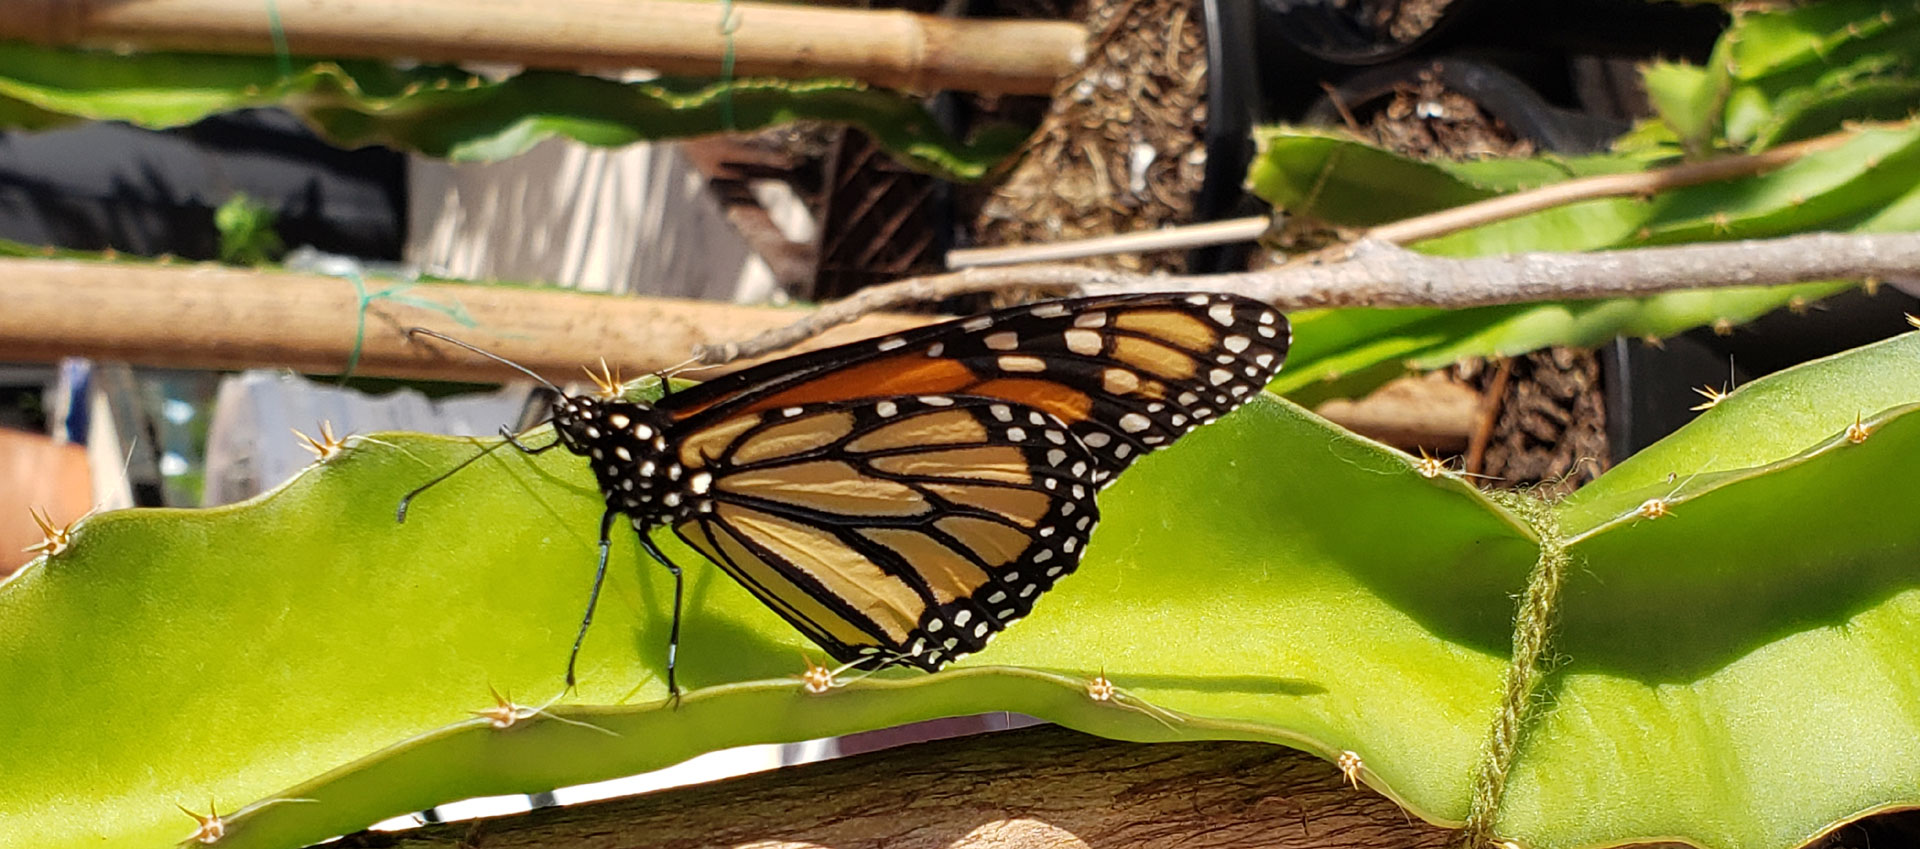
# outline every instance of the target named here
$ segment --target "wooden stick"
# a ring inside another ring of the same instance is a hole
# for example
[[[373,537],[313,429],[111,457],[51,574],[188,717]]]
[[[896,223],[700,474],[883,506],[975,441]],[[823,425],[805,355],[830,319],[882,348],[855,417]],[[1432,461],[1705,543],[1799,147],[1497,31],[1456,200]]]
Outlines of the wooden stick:
[[[1691,162],[1656,170],[1573,179],[1381,225],[1363,232],[1361,238],[1405,245],[1498,221],[1580,201],[1653,194],[1660,191],[1764,173],[1792,163],[1807,154],[1834,149],[1859,135],[1851,129],[1774,148],[1758,154],[1727,156],[1700,162]],[[954,250],[948,253],[947,266],[952,269],[1061,261],[1114,254],[1203,247],[1259,240],[1273,224],[1266,215],[1063,241]],[[1311,208],[1296,211],[1311,215]]]
[[[946,18],[902,12],[823,8],[760,2],[732,2],[729,35],[723,31],[721,3],[680,0],[561,0],[536,4],[517,0],[145,0],[9,0],[0,20],[0,39],[20,39],[55,45],[217,53],[271,54],[274,49],[270,16],[275,10],[289,50],[296,55],[367,58],[404,58],[428,62],[501,61],[532,67],[568,69],[647,68],[668,74],[717,75],[731,43],[738,76],[850,77],[883,86],[914,91],[954,90],[1043,95],[1082,61],[1086,33],[1077,23],[1050,21],[989,21]]]
[[[765,849],[1058,849],[1062,847],[1128,847],[1132,849],[1440,849],[1453,833],[1414,819],[1371,790],[1350,788],[1331,764],[1303,753],[1265,744],[1237,742],[1142,744],[1113,742],[1047,726],[929,743],[625,799],[533,811],[517,816],[434,825],[399,832],[351,834],[336,844],[344,849],[453,849],[457,847],[578,849],[635,845],[666,849],[749,846]]]
[[[313,374],[344,371],[355,343],[361,301],[353,282],[344,278],[203,266],[169,266],[34,259],[0,259],[5,301],[0,310],[0,361],[53,361],[64,356],[85,356],[159,366],[222,369],[278,366]],[[578,377],[580,367],[603,356],[633,376],[683,363],[692,348],[786,325],[801,311],[690,300],[602,296],[551,289],[421,283],[397,293],[409,300],[459,307],[475,324],[466,328],[440,311],[390,299],[373,299],[368,305],[357,375],[493,382],[512,378],[513,372],[460,351],[407,341],[405,327],[421,325],[441,330],[521,363],[560,382]],[[934,316],[874,316],[811,343],[824,345],[892,332],[935,320]],[[364,284],[372,293],[399,283],[371,279]]]
[[[1183,249],[1256,240],[1266,233],[1272,223],[1266,215],[1240,218],[1131,233],[1043,243],[950,250],[945,263],[949,269],[995,266],[1034,262],[1054,262],[1120,253],[1130,253],[1172,249]]]
[[[1348,259],[1324,265],[1303,263],[1250,272],[1183,276],[1132,273],[1055,264],[966,269],[872,287],[813,312],[791,325],[741,342],[702,348],[701,361],[720,364],[736,357],[763,356],[868,313],[965,294],[1006,289],[1092,294],[1137,291],[1211,291],[1239,293],[1286,309],[1336,307],[1463,307],[1543,301],[1645,296],[1670,291],[1920,275],[1920,233],[1849,234],[1815,233],[1774,239],[1703,243],[1588,253],[1530,253],[1460,259],[1425,255],[1371,239],[1353,245]]]

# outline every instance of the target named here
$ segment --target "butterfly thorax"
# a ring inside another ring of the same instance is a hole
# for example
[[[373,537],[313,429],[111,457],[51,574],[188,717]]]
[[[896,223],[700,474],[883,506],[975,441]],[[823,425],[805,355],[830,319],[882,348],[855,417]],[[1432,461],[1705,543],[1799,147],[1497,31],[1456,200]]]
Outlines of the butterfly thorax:
[[[692,515],[703,502],[712,477],[702,470],[689,474],[672,448],[666,433],[668,418],[647,404],[620,400],[606,400],[585,396],[564,396],[553,404],[554,427],[563,445],[573,453],[589,458],[601,491],[609,507],[632,517],[637,528],[666,523]]]

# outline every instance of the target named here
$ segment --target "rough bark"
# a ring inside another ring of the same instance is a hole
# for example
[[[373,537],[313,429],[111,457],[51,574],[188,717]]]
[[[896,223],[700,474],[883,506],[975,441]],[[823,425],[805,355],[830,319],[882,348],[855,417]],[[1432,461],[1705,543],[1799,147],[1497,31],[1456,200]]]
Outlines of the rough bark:
[[[1019,849],[1074,847],[1144,849],[1397,847],[1443,847],[1453,832],[1416,820],[1374,791],[1350,787],[1331,764],[1298,751],[1256,743],[1132,744],[1099,739],[1051,726],[920,744],[659,793],[487,820],[436,825],[399,833],[362,833],[337,844],[348,847],[512,849],[517,846],[592,849],[724,847],[870,849]]]

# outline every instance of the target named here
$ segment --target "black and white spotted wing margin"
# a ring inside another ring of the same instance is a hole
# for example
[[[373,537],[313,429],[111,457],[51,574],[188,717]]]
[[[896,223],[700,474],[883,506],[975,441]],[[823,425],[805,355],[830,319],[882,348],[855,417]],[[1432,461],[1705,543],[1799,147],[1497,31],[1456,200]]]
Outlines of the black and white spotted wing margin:
[[[690,472],[713,475],[704,499],[675,526],[676,532],[839,660],[872,666],[903,662],[930,671],[985,646],[994,635],[1028,613],[1037,598],[1075,568],[1098,518],[1094,458],[1063,422],[1043,412],[992,397],[931,395],[798,406],[749,415],[715,426]]]

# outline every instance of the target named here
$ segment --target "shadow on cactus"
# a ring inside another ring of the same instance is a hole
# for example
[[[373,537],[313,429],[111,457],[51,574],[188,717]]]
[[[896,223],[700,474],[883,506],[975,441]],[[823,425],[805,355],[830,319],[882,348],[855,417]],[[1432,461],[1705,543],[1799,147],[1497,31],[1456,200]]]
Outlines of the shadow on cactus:
[[[176,807],[222,812],[223,846],[297,847],[444,801],[607,779],[738,744],[809,739],[943,716],[1011,709],[1124,740],[1250,739],[1363,759],[1366,781],[1432,822],[1460,823],[1507,664],[1514,609],[1550,521],[1570,560],[1543,704],[1515,756],[1494,833],[1532,847],[1583,847],[1675,837],[1718,849],[1786,849],[1863,812],[1920,804],[1920,743],[1911,731],[1920,649],[1920,526],[1892,520],[1896,505],[1920,503],[1920,334],[1911,334],[1745,385],[1692,424],[1557,505],[1502,507],[1463,481],[1268,396],[1140,464],[1101,498],[1106,517],[1081,568],[987,650],[940,674],[884,673],[810,693],[803,636],[687,549],[670,549],[689,569],[681,707],[665,710],[661,664],[670,585],[625,539],[617,541],[608,592],[582,658],[582,689],[539,713],[499,705],[492,690],[534,706],[554,697],[590,573],[600,500],[577,458],[492,456],[445,483],[398,528],[391,514],[398,495],[473,452],[470,441],[391,433],[358,437],[271,494],[217,510],[123,510],[83,520],[68,546],[0,586],[0,689],[9,693],[0,809],[15,811],[0,847],[154,846],[187,838],[197,826]],[[1089,699],[1087,683],[1101,672],[1118,688],[1112,701]]]

